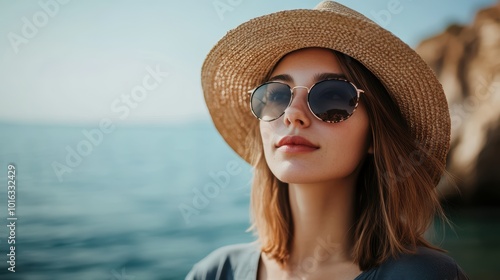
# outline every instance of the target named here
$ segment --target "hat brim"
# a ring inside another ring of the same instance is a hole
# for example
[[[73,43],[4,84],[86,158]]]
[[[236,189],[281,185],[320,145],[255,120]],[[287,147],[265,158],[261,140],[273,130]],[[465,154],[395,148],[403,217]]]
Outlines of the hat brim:
[[[359,61],[381,81],[396,102],[409,125],[414,138],[444,164],[449,147],[450,133],[450,118],[446,98],[441,85],[432,71],[417,53],[393,34],[362,15],[335,2],[327,9],[303,10],[305,9],[283,11],[255,18],[228,32],[212,49],[207,56],[202,68],[202,86],[206,103],[216,128],[231,148],[249,163],[250,159],[246,151],[245,140],[257,121],[250,112],[248,91],[260,84],[282,57],[293,51],[305,48],[316,47],[332,49],[348,55]]]

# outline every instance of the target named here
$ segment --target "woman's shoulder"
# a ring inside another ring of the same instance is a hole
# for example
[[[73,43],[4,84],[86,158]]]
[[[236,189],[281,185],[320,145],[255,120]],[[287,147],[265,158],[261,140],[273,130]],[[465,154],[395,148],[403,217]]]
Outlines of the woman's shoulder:
[[[250,279],[254,280],[256,276],[260,254],[260,250],[258,244],[254,243],[244,243],[225,246],[217,249],[212,252],[203,259],[194,265],[192,269],[186,277],[186,280],[194,280],[201,279],[205,280],[216,279],[225,279],[229,280],[236,279]]]
[[[422,279],[435,280],[466,280],[468,278],[455,260],[446,254],[436,250],[420,246],[415,254],[403,254],[397,258],[390,259],[379,266],[361,274],[356,280],[387,279],[393,279],[418,280]]]

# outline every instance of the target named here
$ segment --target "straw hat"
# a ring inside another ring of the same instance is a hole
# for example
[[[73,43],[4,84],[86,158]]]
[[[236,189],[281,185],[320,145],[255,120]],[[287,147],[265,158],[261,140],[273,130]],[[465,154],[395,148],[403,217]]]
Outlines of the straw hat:
[[[232,149],[248,162],[249,158],[246,152],[245,141],[257,121],[250,111],[248,91],[259,85],[277,62],[285,55],[295,50],[310,47],[321,47],[336,50],[356,59],[379,78],[396,102],[410,126],[411,132],[415,139],[444,164],[449,147],[450,137],[450,118],[446,98],[441,85],[432,71],[416,52],[394,35],[363,15],[338,3],[331,1],[324,1],[313,9],[303,9],[283,11],[255,18],[246,22],[231,30],[214,46],[205,59],[202,69],[202,84],[205,100],[216,128]]]

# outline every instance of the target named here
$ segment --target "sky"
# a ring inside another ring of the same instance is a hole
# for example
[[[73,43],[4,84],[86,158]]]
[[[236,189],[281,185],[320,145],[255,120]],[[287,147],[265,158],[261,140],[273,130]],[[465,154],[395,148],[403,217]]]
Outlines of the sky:
[[[204,58],[216,42],[229,30],[254,17],[282,10],[314,7],[320,1],[276,0],[272,1],[256,0],[219,0],[165,1],[156,0],[92,1],[61,0],[17,1],[0,0],[0,122],[14,123],[69,124],[97,124],[105,118],[124,123],[146,123],[159,124],[210,119],[202,95],[200,72]],[[368,1],[338,0],[343,4],[362,13],[392,32],[414,48],[421,40],[441,32],[451,23],[467,24],[471,22],[477,10],[495,3],[495,0],[419,0],[380,0]]]

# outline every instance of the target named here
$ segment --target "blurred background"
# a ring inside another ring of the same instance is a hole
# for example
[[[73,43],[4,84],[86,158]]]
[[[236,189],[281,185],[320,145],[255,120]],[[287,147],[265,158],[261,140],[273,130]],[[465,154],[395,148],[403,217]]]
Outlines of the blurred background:
[[[221,0],[217,1],[80,1],[73,0],[7,1],[0,1],[0,149],[0,279],[183,279],[193,264],[220,246],[254,240],[247,230],[251,169],[225,143],[213,127],[203,100],[200,83],[200,71],[204,57],[215,43],[229,30],[253,17],[285,9],[313,8],[319,1],[278,0],[270,1]],[[416,49],[436,72],[447,93],[452,121],[452,148],[448,161],[450,176],[442,180],[438,187],[453,228],[436,226],[430,237],[434,243],[447,249],[472,279],[497,279],[500,271],[497,261],[500,256],[500,164],[500,3],[493,0],[430,1],[392,0],[362,1],[345,0],[339,2],[359,11],[389,30]],[[7,175],[9,163],[16,167],[16,195],[15,204],[16,230],[15,273],[8,271],[9,245]]]

